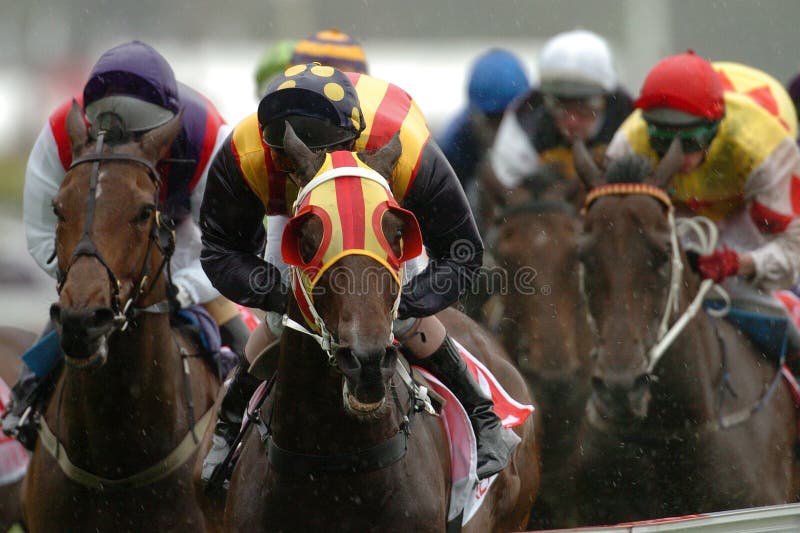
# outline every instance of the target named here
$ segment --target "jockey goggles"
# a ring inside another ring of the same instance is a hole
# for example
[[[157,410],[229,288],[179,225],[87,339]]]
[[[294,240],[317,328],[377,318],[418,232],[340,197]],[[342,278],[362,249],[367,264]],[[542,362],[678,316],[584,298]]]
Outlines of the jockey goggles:
[[[596,95],[581,97],[561,97],[550,94],[544,94],[543,101],[546,109],[556,118],[560,119],[572,114],[582,118],[594,118],[605,109],[605,105],[606,99],[604,95]]]
[[[683,153],[692,153],[706,150],[710,145],[717,133],[719,126],[719,121],[700,124],[691,128],[682,128],[666,127],[653,123],[648,123],[647,130],[650,144],[654,151],[660,156],[665,155],[669,148],[672,142],[677,136],[680,140]]]

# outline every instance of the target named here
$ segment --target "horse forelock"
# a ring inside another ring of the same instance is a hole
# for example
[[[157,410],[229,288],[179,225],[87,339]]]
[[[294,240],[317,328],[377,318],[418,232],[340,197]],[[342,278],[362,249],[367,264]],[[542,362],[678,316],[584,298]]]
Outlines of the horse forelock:
[[[652,174],[652,167],[648,159],[638,155],[633,154],[625,156],[614,161],[609,167],[606,173],[606,177],[607,183],[641,183]]]

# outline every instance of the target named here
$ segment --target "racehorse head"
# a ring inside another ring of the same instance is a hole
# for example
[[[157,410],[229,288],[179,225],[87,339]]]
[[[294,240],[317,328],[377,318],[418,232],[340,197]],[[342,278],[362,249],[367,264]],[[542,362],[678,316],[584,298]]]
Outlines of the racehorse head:
[[[577,260],[577,236],[580,231],[574,197],[581,187],[576,179],[569,180],[555,169],[546,169],[526,180],[525,185],[514,191],[498,217],[496,234],[491,249],[499,266],[506,275],[501,288],[504,320],[499,325],[507,349],[517,357],[520,366],[530,378],[545,381],[562,381],[570,378],[584,366],[582,359],[588,353],[579,353],[583,348],[576,342],[576,320],[582,318],[582,303],[578,293],[577,272],[579,264]]]
[[[165,154],[180,128],[180,116],[136,139],[115,127],[97,133],[95,139],[89,136],[77,104],[73,103],[67,122],[73,161],[53,202],[53,208],[58,220],[56,230],[56,250],[59,272],[59,301],[51,307],[50,314],[60,331],[67,364],[79,368],[103,364],[106,358],[108,338],[114,331],[126,329],[135,313],[165,300],[166,286],[162,270],[168,257],[160,241],[159,232],[161,221],[158,213],[160,178],[155,165]]]
[[[681,156],[679,144],[674,144],[653,172],[647,160],[637,156],[629,156],[614,162],[603,176],[582,145],[575,148],[576,167],[588,190],[584,206],[584,225],[578,252],[584,267],[583,285],[591,317],[596,325],[598,335],[592,381],[593,391],[588,407],[590,418],[597,414],[614,427],[626,427],[647,417],[654,374],[653,347],[662,339],[683,294],[682,286],[693,279],[680,277],[687,260],[678,246],[672,204],[663,188],[679,168]]]
[[[286,155],[295,163],[293,177],[301,187],[292,217],[284,231],[282,245],[283,258],[292,266],[293,292],[306,324],[333,344],[322,347],[342,373],[345,410],[357,416],[375,414],[384,405],[389,381],[395,369],[397,353],[392,341],[392,322],[395,317],[402,283],[403,262],[421,253],[421,238],[418,224],[413,214],[399,207],[391,192],[391,175],[402,150],[397,136],[374,154],[359,154],[343,151],[328,153],[311,151],[287,124],[284,143]]]

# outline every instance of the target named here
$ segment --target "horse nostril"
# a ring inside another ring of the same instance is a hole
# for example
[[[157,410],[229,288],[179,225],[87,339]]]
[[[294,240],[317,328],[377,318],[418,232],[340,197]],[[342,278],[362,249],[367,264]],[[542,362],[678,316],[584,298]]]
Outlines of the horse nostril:
[[[398,354],[398,349],[394,346],[390,346],[386,348],[383,358],[381,362],[381,368],[384,373],[387,374],[386,377],[389,377],[394,371],[396,365]]]
[[[49,310],[50,317],[53,322],[57,324],[61,324],[62,320],[62,310],[59,304],[53,303]]]
[[[605,390],[606,388],[605,381],[599,376],[594,375],[596,376],[592,376],[591,381],[592,386],[595,390],[599,392]]]
[[[114,319],[114,313],[111,309],[107,308],[99,308],[94,311],[91,316],[90,323],[91,321],[91,327],[100,328],[110,325]]]

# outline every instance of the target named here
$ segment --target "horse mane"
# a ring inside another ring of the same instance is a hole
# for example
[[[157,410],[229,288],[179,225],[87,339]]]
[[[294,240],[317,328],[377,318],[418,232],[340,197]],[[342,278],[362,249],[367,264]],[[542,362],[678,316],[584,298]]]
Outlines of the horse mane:
[[[622,157],[612,162],[608,168],[606,174],[607,183],[641,183],[644,179],[652,174],[652,167],[648,159],[639,155],[631,154]]]

